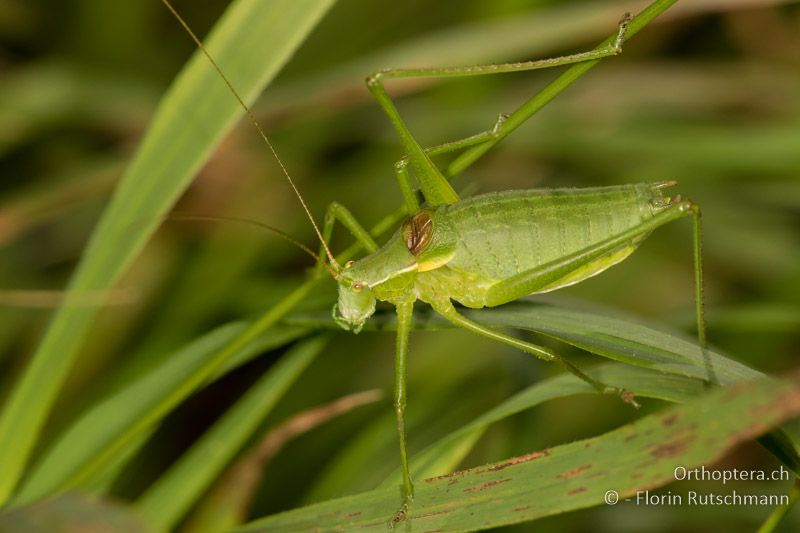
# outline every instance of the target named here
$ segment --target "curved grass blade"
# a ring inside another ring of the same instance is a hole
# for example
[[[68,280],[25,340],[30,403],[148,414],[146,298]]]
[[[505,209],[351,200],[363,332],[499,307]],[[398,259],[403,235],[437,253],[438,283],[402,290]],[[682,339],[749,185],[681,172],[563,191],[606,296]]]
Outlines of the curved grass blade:
[[[598,355],[629,364],[693,378],[705,379],[707,375],[706,365],[701,348],[693,341],[634,322],[608,315],[546,305],[539,305],[529,301],[518,301],[505,306],[468,313],[483,323],[499,325],[541,333]],[[708,350],[713,370],[723,384],[731,383],[757,377],[760,373],[720,354]]]
[[[482,529],[534,520],[542,517],[602,504],[607,491],[614,489],[622,500],[634,496],[637,492],[662,486],[674,481],[674,467],[679,466],[690,468],[713,464],[739,443],[761,435],[771,428],[800,415],[800,376],[796,372],[791,378],[780,380],[762,378],[705,394],[684,405],[651,415],[603,435],[417,483],[415,500],[400,526],[422,531],[436,530],[455,531]],[[256,521],[236,530],[240,533],[266,531],[384,531],[401,501],[398,491],[392,488],[377,490],[282,513]]]
[[[318,336],[296,345],[239,399],[208,432],[140,497],[136,505],[141,514],[153,525],[165,530],[172,530],[176,524],[204,492],[246,442],[283,395],[326,345],[328,339],[323,336]]]
[[[570,374],[563,374],[534,384],[423,450],[412,458],[411,471],[417,479],[446,474],[456,469],[478,440],[491,425],[511,416],[550,400],[581,394],[597,394],[596,390],[585,382]],[[705,383],[701,380],[661,373],[617,363],[607,363],[588,370],[589,375],[602,382],[634,392],[637,397],[648,397],[674,402],[682,402],[703,392]],[[401,478],[399,469],[381,486],[396,486]]]
[[[758,530],[758,533],[771,533],[776,529],[800,498],[800,479],[796,478],[788,496],[788,502],[775,508],[774,510]]]
[[[193,377],[203,371],[210,359],[246,329],[246,324],[235,323],[218,328],[163,359],[162,363],[111,396],[85,412],[54,444],[34,466],[13,500],[14,503],[25,503],[58,491],[76,487],[84,487],[102,471],[113,466],[118,455],[139,436],[151,430],[153,426],[180,402],[204,382],[199,382],[193,387],[185,387],[186,382],[198,381]],[[276,328],[234,355],[240,363],[257,353],[286,344],[303,334],[305,330],[294,328],[282,329]]]
[[[615,316],[611,311],[603,314],[543,304],[529,300],[521,300],[503,306],[478,310],[464,310],[464,314],[477,321],[498,328],[516,328],[541,333],[588,351],[623,363],[669,374],[676,378],[705,379],[707,372],[702,351],[696,344],[676,335]],[[800,472],[800,434],[790,426],[773,432],[761,439],[761,443],[794,472]],[[724,385],[763,376],[759,372],[716,352],[707,350],[714,372]],[[438,329],[455,327],[428,309],[415,312],[414,325],[416,329]],[[321,314],[296,314],[286,319],[287,323],[309,327],[337,328],[332,319]],[[365,324],[365,329],[394,330],[394,315],[381,314]],[[630,390],[636,394],[648,395],[633,385]]]
[[[705,379],[707,373],[701,349],[697,344],[677,335],[669,333],[608,313],[603,314],[546,304],[530,300],[520,300],[501,306],[476,310],[463,309],[463,314],[483,324],[497,328],[515,328],[543,334],[590,352],[624,363],[691,378]],[[760,373],[721,354],[708,350],[714,371],[724,384],[758,377]],[[294,314],[284,321],[288,324],[312,328],[338,329],[335,323],[327,314]],[[456,327],[429,309],[415,311],[414,328],[432,330]],[[393,314],[376,314],[365,326],[366,330],[392,331],[395,327]]]
[[[596,390],[571,375],[565,374],[535,384],[520,392],[473,421],[436,442],[412,458],[411,470],[415,477],[429,477],[446,474],[456,469],[490,425],[551,399],[562,398],[577,394],[596,394]],[[611,363],[594,367],[586,372],[600,381],[632,392],[638,397],[649,397],[672,402],[683,403],[706,390],[704,380],[655,372],[641,368]],[[760,443],[795,473],[800,472],[800,459],[791,437],[779,428],[758,439]],[[400,483],[400,472],[398,469],[382,486]]]
[[[221,138],[243,112],[206,58],[197,52],[164,98],[135,158],[119,185],[95,230],[69,287],[74,291],[101,290],[111,287],[144,245],[159,221],[185,188]],[[208,48],[245,99],[249,103],[274,76],[335,0],[237,0],[227,11],[208,39]],[[5,502],[19,479],[58,391],[98,310],[64,306],[56,313],[32,361],[13,392],[0,418],[0,502]]]

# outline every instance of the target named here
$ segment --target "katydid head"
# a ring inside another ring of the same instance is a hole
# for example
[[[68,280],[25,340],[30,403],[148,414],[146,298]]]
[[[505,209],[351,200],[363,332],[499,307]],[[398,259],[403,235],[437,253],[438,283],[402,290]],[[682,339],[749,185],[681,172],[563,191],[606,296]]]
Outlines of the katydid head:
[[[374,314],[376,306],[376,299],[371,290],[367,287],[358,290],[351,286],[349,287],[341,283],[339,285],[339,298],[333,309],[333,317],[337,324],[346,330],[356,333],[360,332],[366,320]]]
[[[338,301],[333,308],[333,318],[343,329],[357,333],[361,330],[366,320],[374,314],[376,306],[376,299],[371,289],[367,283],[359,279],[351,269],[354,263],[350,260],[340,272],[340,279],[338,279]]]
[[[343,329],[359,332],[368,318],[374,314],[377,299],[393,303],[401,300],[405,300],[413,294],[413,280],[418,270],[417,259],[409,248],[407,233],[402,227],[378,250],[356,261],[350,261],[339,270],[337,279],[339,293],[338,302],[334,308],[334,319]]]

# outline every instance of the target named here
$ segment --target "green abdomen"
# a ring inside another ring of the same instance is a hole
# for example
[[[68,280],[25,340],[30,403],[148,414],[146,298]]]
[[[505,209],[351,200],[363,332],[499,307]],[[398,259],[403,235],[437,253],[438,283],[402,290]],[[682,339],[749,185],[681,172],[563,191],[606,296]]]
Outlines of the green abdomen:
[[[667,202],[656,184],[636,184],[596,188],[507,191],[476,196],[444,208],[449,221],[458,235],[458,242],[455,254],[447,265],[453,269],[481,277],[487,280],[502,280],[578,251],[634,227],[664,208]]]

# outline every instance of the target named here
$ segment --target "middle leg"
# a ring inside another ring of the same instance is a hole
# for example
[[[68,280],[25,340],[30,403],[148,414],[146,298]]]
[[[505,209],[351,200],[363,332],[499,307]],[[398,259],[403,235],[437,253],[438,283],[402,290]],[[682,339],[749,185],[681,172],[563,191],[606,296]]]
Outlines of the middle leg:
[[[624,401],[638,408],[639,404],[635,400],[634,396],[630,391],[605,384],[593,378],[585,373],[576,366],[549,349],[505,334],[477,323],[460,314],[449,300],[445,303],[434,304],[434,309],[453,324],[488,338],[502,342],[546,361],[556,362],[560,364],[571,373],[594,388],[600,393],[617,395]]]
[[[400,512],[405,513],[413,497],[413,483],[410,475],[406,444],[405,416],[406,402],[407,363],[408,345],[412,322],[413,312],[413,301],[397,304],[397,327],[396,348],[394,405],[396,413],[400,450],[403,483],[402,488],[403,504]]]
[[[501,113],[491,129],[464,138],[423,149],[424,153],[431,156],[462,150],[497,138],[503,124],[509,116]],[[418,211],[420,207],[408,170],[410,161],[409,156],[405,156],[395,163],[395,172],[404,200],[408,213],[412,214]],[[449,179],[453,176],[446,172],[445,179]]]
[[[630,15],[626,13],[618,25],[617,32],[598,47],[592,50],[555,58],[509,63],[453,67],[391,68],[376,72],[367,78],[367,86],[394,126],[400,138],[426,199],[430,205],[452,204],[459,200],[458,196],[410,132],[384,87],[384,80],[395,78],[428,77],[440,78],[478,76],[482,75],[535,70],[581,63],[588,65],[593,64],[601,59],[621,53],[631,19]],[[491,147],[528,119],[556,94],[537,99],[538,95],[511,114],[508,121],[497,131],[497,135],[478,143],[451,164],[447,173],[452,176],[459,173],[469,166]]]

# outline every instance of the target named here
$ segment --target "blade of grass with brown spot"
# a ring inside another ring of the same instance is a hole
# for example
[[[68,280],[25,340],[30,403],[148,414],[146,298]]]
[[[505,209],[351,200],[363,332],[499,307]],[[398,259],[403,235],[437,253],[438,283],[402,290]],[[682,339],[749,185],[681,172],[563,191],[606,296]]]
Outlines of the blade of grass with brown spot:
[[[504,461],[417,482],[414,502],[397,527],[407,527],[414,531],[457,531],[483,529],[535,520],[543,517],[603,504],[607,491],[615,491],[622,503],[639,492],[667,485],[675,480],[674,469],[679,466],[690,468],[712,465],[740,443],[758,437],[777,425],[800,415],[800,374],[796,373],[785,380],[762,378],[705,394],[684,405],[651,415],[600,436],[508,459]],[[241,533],[247,532],[384,530],[399,508],[401,492],[393,487],[329,501],[267,517],[235,530]]]

